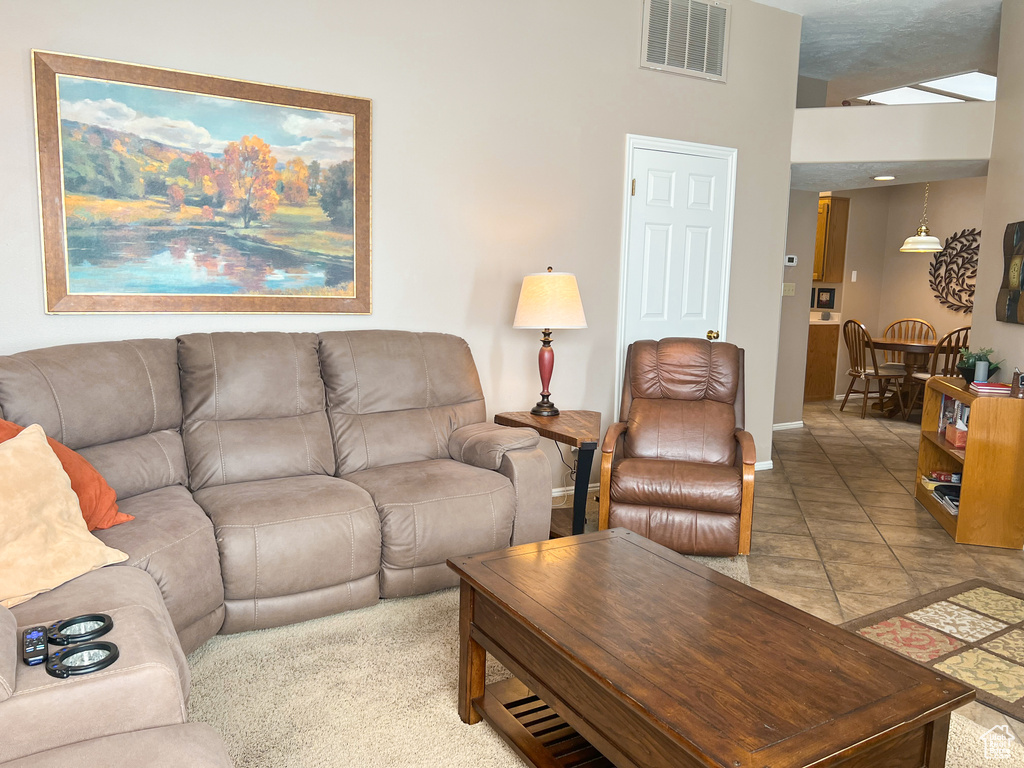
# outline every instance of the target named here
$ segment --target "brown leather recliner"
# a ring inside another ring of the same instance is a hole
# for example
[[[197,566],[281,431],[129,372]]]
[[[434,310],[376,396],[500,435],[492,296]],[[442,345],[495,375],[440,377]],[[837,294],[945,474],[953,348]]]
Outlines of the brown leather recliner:
[[[627,353],[619,421],[608,429],[602,447],[600,502],[600,528],[625,527],[683,554],[726,556],[750,553],[755,453],[753,438],[744,428],[744,351],[733,344],[686,338],[634,341]]]

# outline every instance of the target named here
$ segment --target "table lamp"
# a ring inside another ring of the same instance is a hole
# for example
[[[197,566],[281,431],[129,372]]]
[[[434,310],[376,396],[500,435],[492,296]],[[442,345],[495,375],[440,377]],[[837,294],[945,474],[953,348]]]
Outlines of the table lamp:
[[[560,413],[550,399],[549,385],[553,369],[554,355],[551,340],[551,329],[587,328],[587,324],[575,274],[555,272],[549,266],[547,272],[528,275],[524,277],[514,320],[513,328],[542,329],[542,337],[538,360],[542,388],[540,401],[531,409],[531,413],[540,416],[554,416]]]

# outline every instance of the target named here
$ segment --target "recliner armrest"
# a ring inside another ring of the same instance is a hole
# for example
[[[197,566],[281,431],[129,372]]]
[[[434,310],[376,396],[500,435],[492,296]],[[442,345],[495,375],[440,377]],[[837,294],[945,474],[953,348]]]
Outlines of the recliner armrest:
[[[627,422],[616,422],[609,427],[606,433],[601,449],[603,453],[614,453],[616,442],[621,435],[626,431],[627,426]]]
[[[513,451],[528,451],[538,446],[540,437],[535,430],[528,428],[513,428],[482,422],[458,428],[450,436],[448,446],[449,455],[457,461],[490,470],[498,470],[506,453]]]
[[[754,441],[752,435],[745,430],[737,429],[734,434],[738,443],[738,458],[740,463],[747,465],[755,465],[756,461],[756,453]]]

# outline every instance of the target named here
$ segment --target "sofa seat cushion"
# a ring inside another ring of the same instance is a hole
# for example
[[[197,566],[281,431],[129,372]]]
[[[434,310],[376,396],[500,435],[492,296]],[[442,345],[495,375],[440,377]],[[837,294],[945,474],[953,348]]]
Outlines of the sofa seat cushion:
[[[515,493],[510,481],[501,474],[449,460],[429,460],[381,467],[355,473],[345,478],[369,491],[380,517],[382,542],[381,585],[383,597],[417,594],[456,584],[457,576],[444,565],[449,557],[488,551],[509,546],[515,509]]]
[[[80,741],[145,729],[184,723],[187,719],[188,669],[156,585],[148,574],[133,568],[107,568],[83,576],[14,608],[19,629],[38,624],[47,624],[84,613],[101,612],[111,615],[114,627],[101,639],[117,644],[120,656],[110,667],[90,674],[58,680],[48,675],[42,665],[29,667],[19,663],[14,691],[2,707],[4,737],[0,740],[0,762],[17,758]]]
[[[643,505],[617,503],[612,501],[610,505],[609,520],[610,527],[624,527],[660,544],[683,554],[724,557],[734,556],[738,553],[739,541],[739,516],[734,514]]]
[[[195,499],[211,518],[216,534],[225,593],[226,615],[222,632],[235,632],[296,622],[370,604],[378,598],[376,577],[380,560],[380,525],[371,496],[356,485],[331,476],[309,475],[208,487],[195,493]]]
[[[65,768],[69,766],[132,766],[150,768],[178,768],[183,765],[192,768],[231,768],[232,762],[221,737],[214,729],[204,723],[186,723],[182,724],[113,735],[67,745],[5,763],[5,768]]]
[[[610,500],[620,503],[700,510],[711,512],[739,514],[741,509],[742,491],[742,475],[739,469],[730,465],[708,464],[669,460],[632,458],[621,460],[613,467],[610,490]]]
[[[128,553],[129,558],[124,564],[143,569],[151,575],[159,587],[175,628],[179,634],[213,612],[223,612],[224,593],[218,550],[212,522],[183,486],[171,486],[121,500],[120,508],[136,517],[134,521],[95,533],[106,544]],[[204,641],[219,630],[219,626],[208,627],[208,637],[193,639],[190,645]],[[185,653],[195,649],[187,646]]]

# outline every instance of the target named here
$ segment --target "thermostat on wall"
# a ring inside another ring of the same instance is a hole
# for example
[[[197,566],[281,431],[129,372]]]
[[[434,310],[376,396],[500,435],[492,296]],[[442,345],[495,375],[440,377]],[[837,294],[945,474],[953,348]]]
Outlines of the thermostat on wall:
[[[784,258],[784,266],[796,266],[798,262],[798,257],[793,254],[787,254]]]

